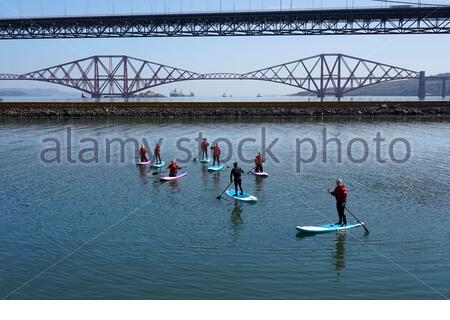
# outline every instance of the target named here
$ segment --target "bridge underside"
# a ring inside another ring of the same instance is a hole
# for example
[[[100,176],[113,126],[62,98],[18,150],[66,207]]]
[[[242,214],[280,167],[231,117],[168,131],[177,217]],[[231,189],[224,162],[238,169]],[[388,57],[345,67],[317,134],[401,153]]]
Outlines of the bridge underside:
[[[371,9],[348,9],[293,11],[247,12],[231,12],[188,14],[110,16],[9,19],[0,19],[0,39],[45,39],[68,38],[109,38],[132,37],[169,37],[214,36],[263,36],[286,35],[325,35],[388,34],[450,34],[450,6],[436,7],[385,8]]]

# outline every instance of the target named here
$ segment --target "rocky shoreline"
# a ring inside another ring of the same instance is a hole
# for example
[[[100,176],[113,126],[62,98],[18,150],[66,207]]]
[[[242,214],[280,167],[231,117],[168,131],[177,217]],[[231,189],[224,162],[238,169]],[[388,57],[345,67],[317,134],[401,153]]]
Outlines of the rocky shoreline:
[[[0,118],[113,118],[150,118],[155,119],[188,118],[220,118],[227,119],[301,117],[312,117],[316,118],[333,117],[396,116],[426,116],[431,117],[450,116],[450,101],[399,101],[395,102],[101,102],[97,103],[93,102],[38,102],[32,103],[0,102]]]

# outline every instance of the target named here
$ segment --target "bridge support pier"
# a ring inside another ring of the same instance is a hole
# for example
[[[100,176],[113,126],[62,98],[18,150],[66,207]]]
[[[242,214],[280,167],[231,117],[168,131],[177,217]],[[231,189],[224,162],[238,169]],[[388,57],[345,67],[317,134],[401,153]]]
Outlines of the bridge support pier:
[[[426,95],[426,84],[425,71],[420,71],[419,76],[419,85],[418,96],[420,100],[424,100]]]
[[[441,95],[444,99],[446,95],[446,80],[445,76],[442,80],[442,90]]]

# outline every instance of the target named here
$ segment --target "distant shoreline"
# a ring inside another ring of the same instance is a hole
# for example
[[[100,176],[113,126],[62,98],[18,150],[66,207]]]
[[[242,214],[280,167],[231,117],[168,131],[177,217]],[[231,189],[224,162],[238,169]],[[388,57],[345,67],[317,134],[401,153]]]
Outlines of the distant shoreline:
[[[213,118],[234,119],[257,118],[310,117],[314,118],[337,117],[390,116],[412,116],[419,117],[450,116],[450,101],[419,101],[359,102],[355,101],[349,102],[270,102],[261,101],[257,102],[97,102],[0,102],[0,118],[133,118],[165,119],[196,118]]]

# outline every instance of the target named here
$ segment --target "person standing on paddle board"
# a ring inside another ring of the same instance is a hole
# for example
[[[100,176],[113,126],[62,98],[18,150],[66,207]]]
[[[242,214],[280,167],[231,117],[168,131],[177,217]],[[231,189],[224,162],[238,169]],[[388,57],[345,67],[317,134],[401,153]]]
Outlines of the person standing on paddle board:
[[[202,159],[208,159],[208,151],[209,143],[206,138],[204,138],[202,143],[201,144],[202,155]]]
[[[163,161],[161,159],[160,152],[161,152],[159,143],[157,143],[154,150],[155,163],[158,164],[159,164]]]
[[[140,148],[140,161],[144,163],[144,162],[148,162],[148,152],[144,145],[142,144]]]
[[[172,160],[170,164],[167,169],[169,170],[169,177],[176,177],[179,170],[183,168],[177,164],[175,160]]]
[[[213,165],[214,167],[217,161],[217,166],[220,166],[220,161],[221,149],[218,144],[217,142],[212,148],[213,152]]]
[[[239,188],[242,196],[243,192],[242,185],[242,179],[241,177],[244,172],[240,167],[239,167],[237,162],[236,161],[233,165],[233,169],[231,170],[230,177],[230,183],[234,181],[235,189],[235,195],[238,196],[238,186]]]
[[[255,172],[264,172],[262,164],[265,162],[264,156],[259,152],[255,159],[255,163],[256,167],[255,168]]]
[[[335,224],[337,225],[346,226],[347,222],[345,214],[345,208],[348,196],[348,191],[347,187],[343,184],[343,180],[341,179],[337,179],[336,183],[336,187],[334,191],[328,190],[329,193],[336,198],[336,205],[339,217],[339,222]]]

